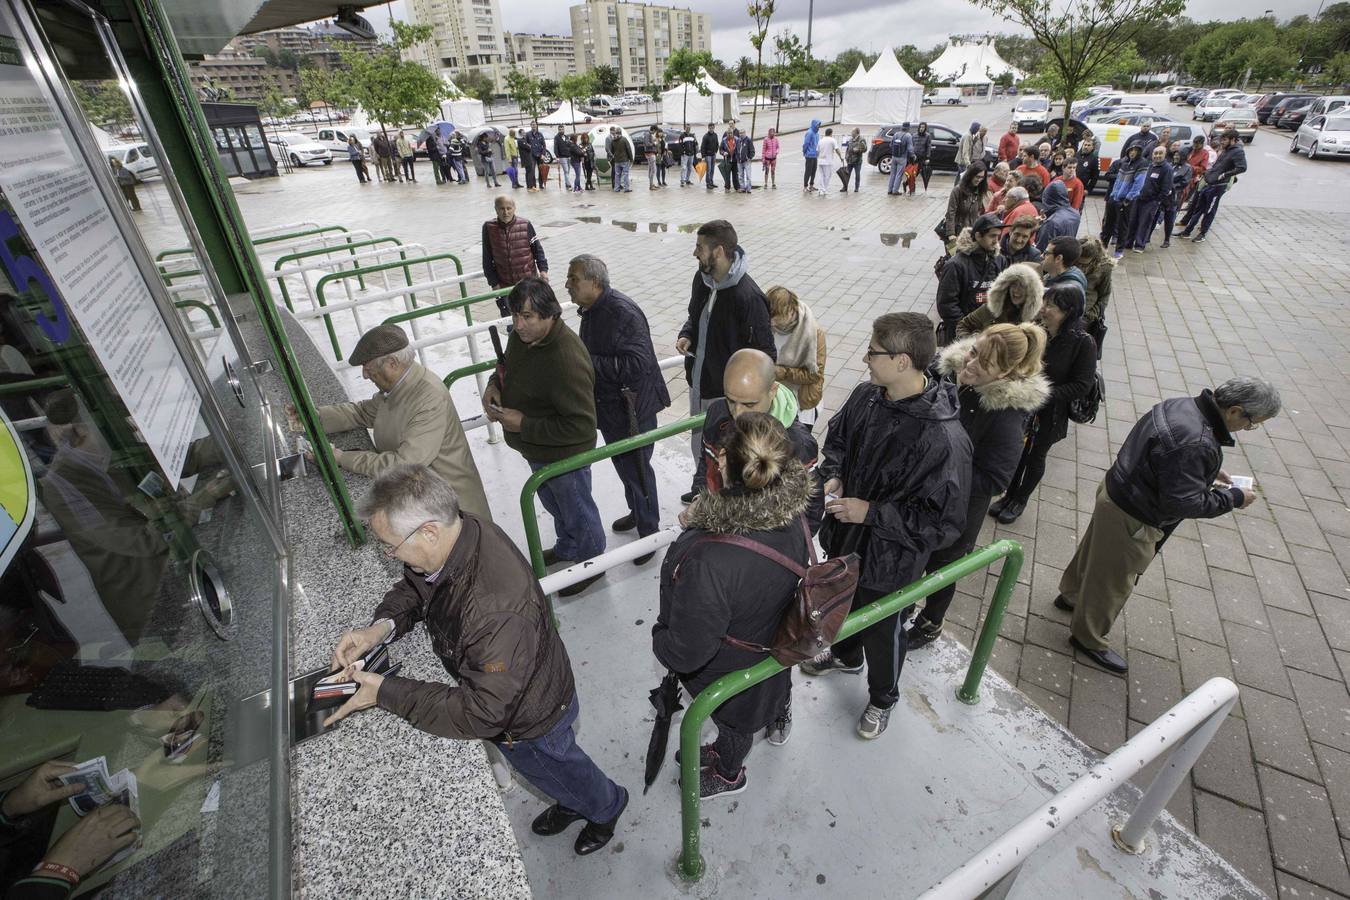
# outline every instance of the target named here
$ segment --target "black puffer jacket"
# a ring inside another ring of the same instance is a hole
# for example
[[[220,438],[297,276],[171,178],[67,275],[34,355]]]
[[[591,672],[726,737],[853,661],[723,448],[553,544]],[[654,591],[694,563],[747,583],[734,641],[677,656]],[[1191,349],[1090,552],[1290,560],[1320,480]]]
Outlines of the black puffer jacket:
[[[1080,328],[1063,328],[1046,346],[1043,371],[1051,386],[1051,397],[1035,415],[1036,440],[1056,442],[1066,438],[1069,424],[1068,407],[1070,402],[1085,397],[1092,388],[1095,378],[1097,358],[1095,341]]]
[[[655,353],[646,316],[633,300],[610,287],[606,289],[590,308],[581,310],[579,335],[590,354],[595,373],[595,392],[597,423],[601,431],[626,433],[629,428],[627,409],[622,390],[626,388],[636,393],[636,417],[643,418],[669,406],[671,399]]]
[[[926,160],[930,157],[932,145],[932,133],[926,129],[915,132],[913,139],[913,154],[914,158],[921,161]]]
[[[652,632],[654,653],[661,663],[678,674],[691,695],[695,695],[724,675],[762,661],[767,655],[725,643],[724,637],[765,646],[770,645],[787,608],[794,597],[799,579],[790,570],[746,548],[708,542],[705,537],[715,534],[737,534],[759,543],[805,565],[810,561],[806,540],[799,519],[806,507],[810,486],[804,469],[794,467],[785,472],[777,484],[756,493],[738,487],[715,494],[700,494],[688,509],[688,528],[667,552],[661,571],[660,610]],[[737,731],[752,732],[769,724],[783,707],[791,687],[789,669],[727,701],[712,714],[715,721]]]
[[[989,253],[980,248],[967,227],[959,233],[955,246],[955,251],[945,267],[938,287],[936,300],[937,312],[946,329],[943,340],[950,341],[954,335],[955,323],[973,311],[985,301],[994,281],[1007,264],[1007,260],[996,253]]]
[[[1241,504],[1241,492],[1236,488],[1213,488],[1223,464],[1223,448],[1235,445],[1210,390],[1206,389],[1198,397],[1163,400],[1143,416],[1130,431],[1104,481],[1109,497],[1130,516],[1165,531],[1184,518],[1214,518],[1230,512]]]
[[[720,471],[716,462],[716,450],[727,443],[734,424],[725,398],[720,398],[708,408],[702,433],[704,452],[701,464],[696,469],[693,486],[696,493],[708,488],[715,492],[721,490]],[[818,443],[808,428],[795,418],[786,430],[796,457],[807,471],[812,490],[806,513],[813,535],[819,530],[823,516],[823,492],[819,488],[821,481],[815,469],[819,454]],[[780,384],[779,390],[788,390]]]
[[[714,290],[714,284],[700,272],[694,274],[687,319],[678,336],[689,339],[691,354],[705,354],[698,391],[703,399],[722,397],[724,368],[731,355],[743,348],[760,349],[776,361],[776,346],[772,330],[767,300],[764,293],[747,271],[746,255],[738,245],[729,275],[716,287],[716,299],[707,326],[707,347],[699,347],[699,319]],[[695,356],[685,358],[686,377],[692,384]]]
[[[842,408],[831,418],[819,470],[824,481],[839,477],[843,485],[840,496],[867,500],[871,504],[863,524],[842,524],[829,515],[821,531],[821,544],[831,556],[857,549],[862,555],[860,587],[884,591],[901,589],[921,575],[931,552],[951,544],[962,532],[971,484],[971,441],[958,420],[956,387],[934,378],[919,395],[900,400],[887,400],[882,387],[868,383],[857,386]]]
[[[1050,384],[1040,373],[1025,379],[1002,379],[976,387],[958,386],[959,418],[971,440],[973,457],[971,495],[989,498],[1002,493],[1007,487],[1021,457],[1026,422],[1031,413],[1040,407],[1050,395]],[[973,336],[946,347],[940,355],[936,368],[941,375],[957,382],[977,338]]]

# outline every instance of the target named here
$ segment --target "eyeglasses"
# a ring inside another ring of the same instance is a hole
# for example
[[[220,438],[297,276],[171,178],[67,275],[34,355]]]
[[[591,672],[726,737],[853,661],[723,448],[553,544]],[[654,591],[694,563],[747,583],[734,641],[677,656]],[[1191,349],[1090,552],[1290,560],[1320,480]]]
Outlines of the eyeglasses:
[[[893,357],[899,354],[883,350],[879,351],[868,348],[864,355],[868,358],[879,356]]]
[[[382,549],[383,554],[388,558],[394,558],[401,547],[414,535],[423,527],[431,523],[436,520],[429,520],[420,524],[415,528],[401,541],[396,545],[391,546],[386,543]]]
[[[1263,423],[1255,421],[1245,409],[1241,409],[1241,414],[1244,419],[1246,419],[1248,424],[1244,427],[1243,431],[1248,431],[1255,430],[1261,427]]]

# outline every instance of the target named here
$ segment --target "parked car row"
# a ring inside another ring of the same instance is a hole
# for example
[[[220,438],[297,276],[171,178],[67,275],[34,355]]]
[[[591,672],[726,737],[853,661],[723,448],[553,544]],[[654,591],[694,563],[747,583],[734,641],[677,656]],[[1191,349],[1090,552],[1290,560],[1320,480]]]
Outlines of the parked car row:
[[[1307,120],[1298,129],[1291,143],[1290,153],[1304,152],[1309,159],[1316,159],[1320,156],[1343,158],[1350,158],[1350,114],[1343,105],[1336,113],[1330,116],[1318,115]]]

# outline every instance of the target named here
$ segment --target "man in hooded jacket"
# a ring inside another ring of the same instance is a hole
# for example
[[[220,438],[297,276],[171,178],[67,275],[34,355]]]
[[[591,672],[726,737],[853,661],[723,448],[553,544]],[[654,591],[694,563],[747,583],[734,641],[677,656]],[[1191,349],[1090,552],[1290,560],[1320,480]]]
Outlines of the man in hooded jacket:
[[[971,228],[962,230],[955,243],[955,251],[944,269],[937,289],[936,306],[941,322],[942,346],[954,340],[956,323],[983,303],[993,282],[1006,265],[1006,260],[998,254],[998,244],[1004,225],[998,214],[983,214]]]
[[[695,415],[706,410],[722,395],[724,371],[731,356],[744,347],[760,349],[776,361],[776,349],[766,297],[755,281],[748,275],[745,251],[739,246],[735,228],[726,220],[712,220],[698,228],[694,253],[700,267],[693,280],[688,318],[682,327],[676,342],[676,350],[685,356],[685,368],[690,387],[690,414]],[[697,469],[701,459],[702,435],[696,432],[691,435],[691,449]],[[681,497],[686,503],[692,501],[695,490]]]
[[[1062,235],[1076,236],[1080,225],[1081,215],[1070,203],[1067,186],[1061,181],[1053,181],[1046,187],[1042,196],[1042,202],[1045,209],[1045,219],[1038,232],[1035,246],[1043,253],[1051,240]]]
[[[818,161],[819,142],[820,138],[819,131],[821,123],[819,119],[813,119],[803,139],[802,150],[805,163],[805,167],[803,187],[805,191],[810,192],[814,190],[814,183]]]
[[[1131,207],[1143,185],[1143,180],[1147,170],[1147,164],[1141,157],[1141,150],[1137,145],[1129,148],[1124,157],[1113,163],[1108,175],[1114,170],[1114,180],[1111,185],[1102,222],[1100,237],[1104,248],[1115,238],[1117,245],[1114,257],[1119,259],[1129,238],[1129,229]]]
[[[860,577],[852,605],[854,611],[909,584],[921,575],[931,553],[953,542],[962,533],[971,486],[972,442],[959,421],[956,386],[925,375],[937,348],[931,324],[923,313],[888,313],[875,320],[865,360],[870,381],[857,387],[830,423],[819,470],[825,479],[826,522],[821,531],[822,545],[831,557],[857,552],[861,556]],[[893,614],[800,666],[806,675],[822,675],[834,671],[859,673],[866,661],[869,701],[856,727],[860,738],[879,738],[899,697],[898,680],[908,644],[900,617]]]

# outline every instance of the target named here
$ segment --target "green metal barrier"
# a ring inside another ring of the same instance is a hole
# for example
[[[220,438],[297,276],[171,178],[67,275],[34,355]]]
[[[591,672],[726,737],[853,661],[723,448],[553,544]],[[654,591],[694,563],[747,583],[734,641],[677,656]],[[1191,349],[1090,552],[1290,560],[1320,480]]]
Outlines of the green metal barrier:
[[[19,395],[42,389],[62,387],[68,384],[67,376],[53,376],[49,377],[37,378],[22,381],[0,384],[0,396]]]
[[[355,250],[362,247],[373,246],[389,243],[402,247],[403,242],[396,237],[388,236],[353,242],[349,241],[343,244],[287,254],[279,258],[274,264],[274,272],[283,301],[289,310],[294,312],[294,308],[285,283],[285,274],[280,271],[284,263],[316,256],[330,255],[339,252],[348,251],[354,260]],[[405,268],[404,272],[407,285],[412,285],[410,269]],[[364,278],[358,280],[358,286],[364,289]],[[400,259],[406,259],[406,253],[400,250]]]
[[[201,301],[191,300],[180,300],[174,302],[175,307],[180,309],[189,308],[199,309],[206,314],[212,326],[216,328],[220,328],[220,323],[219,319],[215,313],[208,305]]]
[[[325,289],[330,283],[389,270],[439,261],[448,260],[454,263],[457,276],[462,276],[464,272],[463,264],[456,255],[449,253],[440,253],[396,262],[353,268],[355,269],[326,274],[320,278],[315,287],[316,301],[321,308],[326,307]],[[329,314],[322,315],[337,361],[341,361],[344,357]],[[467,298],[467,291],[462,280],[459,285],[462,298]],[[412,303],[416,308],[416,294],[408,294]]]
[[[346,233],[350,230],[344,226],[336,225],[330,225],[256,239],[250,242],[255,246],[303,237],[307,237],[336,232]],[[159,252],[155,257],[155,261],[159,263],[176,257],[193,255],[194,251],[190,248],[171,248]],[[164,267],[160,266],[161,273],[164,274]]]
[[[535,496],[543,483],[555,477],[616,456],[653,444],[661,439],[702,427],[707,413],[700,414],[612,443],[548,464],[533,472],[522,487],[520,504],[530,558],[536,577],[543,578],[546,573],[535,505]]]
[[[496,360],[488,360],[483,362],[477,363],[454,370],[443,380],[447,390],[457,381],[468,376],[491,371],[496,367]]]
[[[475,304],[507,295],[511,292],[512,288],[502,288],[431,306],[423,307],[391,316],[383,320],[382,324],[396,324],[461,308],[465,309],[466,323],[470,325],[474,324],[468,308]]]
[[[957,698],[968,705],[978,702],[980,684],[998,635],[1001,622],[1023,562],[1023,551],[1019,542],[1001,540],[972,553],[929,575],[850,614],[835,640],[842,640],[876,624],[964,577],[986,568],[1001,559],[1005,560],[990,607],[981,629],[964,682],[957,692]],[[700,786],[699,781],[700,733],[706,719],[726,701],[775,675],[785,668],[769,656],[756,665],[727,674],[702,691],[692,702],[681,723],[680,740],[683,845],[677,866],[682,880],[697,881],[704,875],[705,864],[700,852]],[[530,521],[526,518],[527,535]]]

